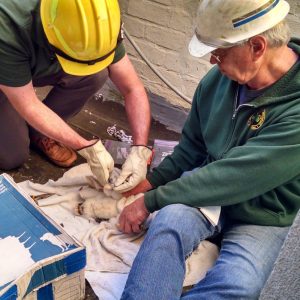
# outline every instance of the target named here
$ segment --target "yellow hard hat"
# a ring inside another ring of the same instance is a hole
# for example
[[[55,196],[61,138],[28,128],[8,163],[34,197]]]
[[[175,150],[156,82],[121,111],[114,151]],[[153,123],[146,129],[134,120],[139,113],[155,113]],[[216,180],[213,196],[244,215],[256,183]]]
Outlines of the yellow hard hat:
[[[113,60],[120,30],[120,8],[117,0],[41,0],[41,5],[40,10],[42,23],[45,34],[63,69],[67,74],[82,76],[93,74],[102,70],[108,66]]]

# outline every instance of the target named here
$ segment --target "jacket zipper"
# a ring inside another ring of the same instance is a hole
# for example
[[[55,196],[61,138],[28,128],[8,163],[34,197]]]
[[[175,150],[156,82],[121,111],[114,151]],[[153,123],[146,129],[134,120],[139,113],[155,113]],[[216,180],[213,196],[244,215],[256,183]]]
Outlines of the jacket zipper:
[[[234,120],[239,110],[243,107],[249,107],[254,108],[255,106],[251,104],[247,103],[242,104],[237,107],[238,95],[238,89],[239,91],[238,87],[235,95],[235,98],[233,110],[232,120]]]
[[[238,90],[237,88],[235,95],[233,110],[232,119],[231,131],[231,135],[229,139],[226,141],[228,141],[226,146],[224,149],[224,150],[220,156],[218,157],[219,159],[223,157],[226,152],[228,151],[228,147],[231,143],[231,142],[233,135],[235,127],[235,119],[237,115],[241,108],[246,107],[254,108],[255,106],[251,104],[246,103],[238,106],[237,108],[238,94]]]
[[[234,120],[237,114],[241,108],[245,107],[254,108],[255,106],[251,104],[243,104],[241,105],[240,105],[235,109],[234,110],[232,118],[232,120]]]

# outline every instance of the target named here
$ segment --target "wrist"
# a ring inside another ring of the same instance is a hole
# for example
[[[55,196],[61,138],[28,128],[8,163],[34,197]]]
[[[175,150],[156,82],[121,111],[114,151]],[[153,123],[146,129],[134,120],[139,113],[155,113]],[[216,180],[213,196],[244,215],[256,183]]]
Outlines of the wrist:
[[[129,147],[143,147],[147,148],[152,151],[152,147],[144,144],[133,144]]]
[[[136,155],[140,158],[143,158],[147,163],[147,165],[150,165],[152,158],[152,148],[148,146],[144,145],[131,145],[131,147],[130,154],[135,155]]]
[[[143,211],[147,214],[148,214],[150,213],[147,208],[145,203],[145,199],[143,194],[138,200],[140,203],[140,205]]]
[[[99,139],[94,139],[90,140],[85,140],[82,144],[74,150],[79,151],[94,145],[99,141],[101,140]]]
[[[150,182],[146,179],[145,179],[139,184],[141,185],[144,192],[146,192],[152,189],[153,189],[153,187]]]

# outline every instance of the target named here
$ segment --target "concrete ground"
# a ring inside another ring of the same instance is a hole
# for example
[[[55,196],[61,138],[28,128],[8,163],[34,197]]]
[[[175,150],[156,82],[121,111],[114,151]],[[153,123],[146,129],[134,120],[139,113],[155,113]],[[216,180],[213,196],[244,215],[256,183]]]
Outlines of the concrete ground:
[[[118,129],[122,129],[130,136],[130,131],[126,117],[124,107],[120,102],[117,95],[111,92],[110,88],[106,87],[103,94],[98,94],[88,102],[79,114],[69,121],[70,125],[83,136],[90,139],[94,136],[98,136],[102,139],[115,139],[107,134],[107,127],[116,124]],[[179,108],[171,106],[163,99],[150,94],[150,99],[152,111],[152,119],[151,130],[149,140],[150,146],[155,139],[178,140],[180,136],[179,132],[187,116],[187,112]],[[30,156],[27,162],[19,168],[8,172],[6,172],[14,178],[15,182],[20,182],[28,179],[38,183],[44,183],[51,179],[55,180],[61,177],[67,169],[55,166],[33,150],[31,150]],[[93,300],[98,298],[86,281],[86,300]],[[48,88],[43,88],[36,91],[42,99],[49,90]],[[84,163],[84,159],[79,157],[76,164]],[[112,97],[115,101],[111,101]],[[0,173],[4,172],[0,170]]]

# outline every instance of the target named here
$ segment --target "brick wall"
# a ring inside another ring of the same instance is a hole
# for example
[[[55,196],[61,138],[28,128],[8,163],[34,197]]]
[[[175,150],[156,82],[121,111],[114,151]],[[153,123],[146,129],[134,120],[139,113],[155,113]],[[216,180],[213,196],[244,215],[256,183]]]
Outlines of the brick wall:
[[[199,0],[119,0],[122,12],[123,20],[127,31],[148,60],[152,63],[156,70],[160,72],[172,85],[189,98],[192,98],[193,94],[198,82],[207,72],[211,66],[208,61],[209,55],[201,59],[195,59],[189,55],[187,47],[189,41],[193,33],[194,23],[194,19],[198,5]],[[167,87],[151,70],[128,41],[125,41],[127,51],[130,57],[146,87],[153,93],[162,96],[172,103],[178,105],[189,106],[184,101]],[[300,4],[299,0],[290,0],[291,10],[288,17],[292,30],[293,34],[300,36]]]

